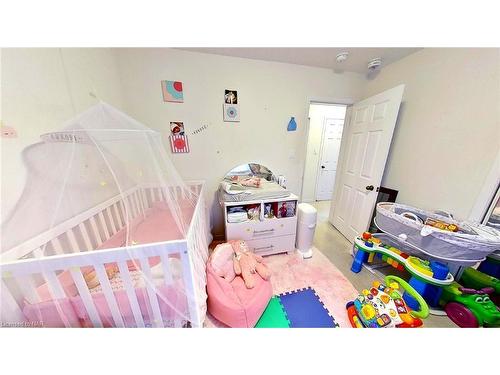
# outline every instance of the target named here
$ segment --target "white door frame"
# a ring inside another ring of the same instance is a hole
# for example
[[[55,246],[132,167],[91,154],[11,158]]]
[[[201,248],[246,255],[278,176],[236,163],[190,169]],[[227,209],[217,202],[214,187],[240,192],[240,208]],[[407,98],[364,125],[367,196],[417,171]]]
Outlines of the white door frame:
[[[345,105],[349,106],[355,103],[357,101],[352,98],[342,98],[316,97],[308,97],[306,104],[307,122],[306,131],[304,139],[306,140],[304,147],[304,164],[302,168],[301,181],[302,179],[300,195],[300,200],[303,201],[304,183],[304,178],[306,166],[305,159],[306,161],[308,150],[308,142],[310,130],[310,121],[309,112],[311,104],[340,105]],[[342,150],[342,143],[344,140],[343,136],[341,142],[340,150]],[[345,120],[344,122],[344,131],[345,129]],[[340,151],[339,156],[340,158]]]
[[[325,136],[326,124],[328,119],[333,120],[341,120],[335,118],[329,117],[325,117],[322,126],[322,130],[320,144],[319,153],[319,157],[316,169],[317,170],[314,196],[316,201],[317,201],[318,184],[319,183],[320,175],[320,170],[322,162],[323,150]],[[337,168],[338,166],[338,162],[340,155],[340,147],[339,149],[339,153],[337,157]],[[344,116],[344,123],[343,128],[346,120],[346,116]],[[342,132],[341,143],[343,138],[343,133]],[[342,105],[344,104],[340,104],[338,105]],[[347,111],[347,106],[346,109]],[[335,185],[335,180],[334,183]]]

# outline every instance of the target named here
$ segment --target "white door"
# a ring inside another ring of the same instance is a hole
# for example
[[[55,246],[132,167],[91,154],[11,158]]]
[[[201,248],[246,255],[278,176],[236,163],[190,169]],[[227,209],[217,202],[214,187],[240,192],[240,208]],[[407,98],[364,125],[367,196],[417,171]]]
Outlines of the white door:
[[[368,229],[377,197],[377,189],[380,185],[382,178],[404,89],[404,84],[396,87],[361,101],[353,105],[351,112],[349,124],[346,123],[339,161],[339,168],[335,185],[336,194],[333,198],[330,214],[330,221],[351,243],[356,236]]]
[[[320,201],[332,199],[340,147],[344,122],[344,119],[339,119],[325,118],[324,130],[322,139],[321,150],[316,188],[316,200]]]

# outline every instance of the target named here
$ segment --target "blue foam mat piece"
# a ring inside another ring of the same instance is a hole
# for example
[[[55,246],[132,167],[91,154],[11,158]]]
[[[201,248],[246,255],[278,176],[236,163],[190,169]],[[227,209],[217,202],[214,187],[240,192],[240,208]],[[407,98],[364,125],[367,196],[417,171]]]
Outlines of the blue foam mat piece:
[[[278,296],[284,308],[290,322],[290,327],[295,328],[327,328],[338,327],[338,325],[330,314],[317,295],[314,289],[309,287],[298,290],[281,294]]]

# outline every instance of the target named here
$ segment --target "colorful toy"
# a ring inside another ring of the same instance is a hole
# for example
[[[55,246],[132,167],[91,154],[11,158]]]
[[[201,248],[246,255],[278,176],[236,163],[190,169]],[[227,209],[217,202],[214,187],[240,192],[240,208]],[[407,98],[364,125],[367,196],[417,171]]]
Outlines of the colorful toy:
[[[489,296],[493,291],[493,288],[485,288],[478,290],[463,287],[459,284],[455,282],[444,289],[441,298],[440,303],[444,308],[449,318],[457,325],[464,328],[473,328],[481,326],[490,327],[496,327],[500,326],[500,310],[491,300]]]
[[[456,225],[452,223],[447,223],[443,221],[428,217],[423,224],[426,225],[434,227],[442,230],[454,232],[458,232],[460,228]]]
[[[480,289],[487,287],[493,288],[495,294],[500,295],[500,280],[487,274],[475,269],[471,267],[469,267],[464,270],[460,279],[460,283],[469,288]]]
[[[346,306],[348,316],[353,328],[388,328],[392,327],[403,328],[412,328],[419,327],[423,325],[422,319],[425,319],[429,313],[429,309],[427,304],[423,298],[405,281],[398,277],[390,275],[385,278],[385,285],[378,281],[374,281],[371,290],[366,289],[353,301],[349,302]],[[420,304],[420,309],[417,311],[412,311],[406,303],[398,290],[399,285]]]
[[[439,286],[448,285],[454,281],[453,275],[448,272],[444,265],[438,262],[428,262],[417,257],[411,256],[392,246],[382,242],[380,238],[374,236],[368,232],[364,232],[361,237],[356,237],[354,243],[356,253],[350,270],[356,273],[359,273],[364,262],[373,262],[376,256],[398,270],[402,270],[406,269],[416,280],[420,280],[426,283]],[[415,288],[411,281],[411,285]]]
[[[465,288],[456,282],[445,264],[433,261],[427,261],[404,253],[395,247],[385,244],[378,238],[366,231],[362,236],[355,239],[354,245],[357,250],[351,269],[354,272],[359,272],[364,262],[372,262],[375,256],[377,256],[399,270],[406,269],[411,275],[409,283],[414,290],[432,307],[442,307],[452,321],[461,327],[500,326],[500,311],[491,300],[489,295],[498,290],[499,280],[483,274],[471,268],[466,269],[461,280],[470,288]],[[412,295],[405,292],[403,297],[408,306],[413,309],[419,308],[420,302]]]

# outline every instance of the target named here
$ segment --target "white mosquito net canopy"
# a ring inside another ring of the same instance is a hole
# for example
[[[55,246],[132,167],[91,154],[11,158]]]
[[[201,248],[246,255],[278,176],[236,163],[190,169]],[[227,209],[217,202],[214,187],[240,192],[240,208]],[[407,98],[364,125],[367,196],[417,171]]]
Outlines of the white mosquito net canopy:
[[[22,242],[120,194],[125,196],[129,190],[139,186],[153,186],[161,189],[161,200],[165,202],[172,213],[176,228],[185,237],[189,224],[189,218],[182,214],[179,197],[182,196],[182,204],[190,203],[194,206],[198,197],[189,190],[168,157],[163,147],[160,134],[105,103],[99,103],[65,124],[60,131],[41,135],[41,141],[26,148],[22,156],[27,169],[27,180],[22,194],[16,205],[3,221],[2,228],[2,251],[6,251]],[[134,218],[131,205],[124,204],[119,213],[121,221],[129,225]],[[116,216],[116,210],[111,213]]]
[[[41,259],[63,253],[72,253],[121,247],[126,252],[128,247],[161,242],[182,240],[187,238],[200,191],[185,183],[176,170],[165,151],[160,134],[105,103],[101,102],[66,123],[60,131],[41,135],[41,141],[26,148],[22,155],[27,171],[26,183],[19,200],[11,211],[6,213],[2,220],[1,252],[3,256],[11,253],[37,238],[47,235],[48,242],[29,254],[21,253],[23,257]],[[182,285],[174,300],[154,290],[167,306],[175,311],[174,326],[190,320],[186,299],[195,298],[190,294],[196,294],[202,305],[206,297],[204,288],[206,255],[196,257],[192,253],[191,270],[198,279],[195,291],[185,292]],[[209,239],[207,212],[204,206],[202,233],[197,233],[187,247],[194,252],[201,248],[200,254],[206,253]],[[168,278],[187,271],[176,259],[171,259],[170,270],[172,274]],[[146,284],[156,287],[150,274]],[[135,267],[141,277],[145,276],[140,267]],[[62,233],[74,226],[79,230]],[[64,309],[58,308],[59,313],[64,313]],[[181,304],[179,298],[185,299]]]

